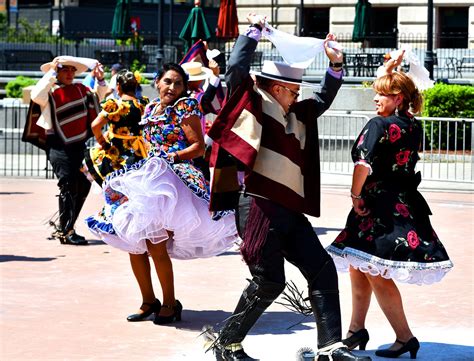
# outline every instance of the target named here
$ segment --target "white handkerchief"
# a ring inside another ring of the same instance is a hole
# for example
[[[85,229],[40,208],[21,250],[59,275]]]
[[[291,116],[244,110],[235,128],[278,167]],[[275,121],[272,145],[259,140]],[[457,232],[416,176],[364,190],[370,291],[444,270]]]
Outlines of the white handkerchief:
[[[220,51],[217,49],[211,49],[213,50],[208,49],[206,52],[206,56],[208,60],[214,59],[216,57],[220,54]]]
[[[420,60],[416,54],[412,50],[411,46],[407,44],[403,44],[400,50],[391,51],[390,55],[393,59],[397,58],[402,50],[405,50],[404,59],[409,63],[410,67],[408,73],[411,77],[418,89],[421,91],[428,89],[434,86],[434,81],[430,79],[429,75],[429,71],[422,65]]]
[[[314,60],[317,54],[324,51],[324,40],[311,37],[300,37],[286,33],[282,31],[278,30],[267,24],[266,23],[263,35],[275,46],[286,63],[287,63],[291,66],[301,68],[307,68]],[[333,41],[329,42],[329,47],[339,50],[343,48],[336,42]]]

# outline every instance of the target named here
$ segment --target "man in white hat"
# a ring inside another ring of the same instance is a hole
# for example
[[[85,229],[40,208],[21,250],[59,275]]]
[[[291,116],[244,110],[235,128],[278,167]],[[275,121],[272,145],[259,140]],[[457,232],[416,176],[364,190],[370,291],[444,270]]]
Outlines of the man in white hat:
[[[83,237],[77,234],[74,229],[75,223],[90,189],[91,184],[80,170],[84,157],[85,143],[92,135],[90,125],[97,115],[99,110],[98,102],[108,90],[100,63],[93,59],[64,56],[58,56],[52,62],[41,65],[41,69],[45,74],[32,90],[30,99],[41,106],[41,115],[37,123],[46,133],[46,152],[54,172],[58,179],[59,195],[59,224],[55,224],[56,230],[52,236],[59,239],[61,243],[76,245],[85,245],[89,242]],[[75,76],[85,72],[89,68],[93,68],[94,75],[98,81],[97,92],[98,97],[87,87],[79,83],[74,83]]]
[[[249,14],[250,27],[245,34],[239,37],[229,59],[226,80],[230,95],[209,133],[215,144],[211,161],[214,167],[211,201],[211,210],[237,208],[236,218],[240,235],[243,240],[241,252],[253,277],[244,291],[233,314],[215,336],[208,331],[217,360],[254,360],[243,351],[241,343],[260,316],[285,288],[284,260],[289,261],[299,269],[307,281],[311,306],[317,325],[318,360],[351,361],[371,360],[370,358],[352,354],[341,342],[341,319],[336,268],[332,259],[322,246],[305,214],[318,217],[320,212],[320,179],[317,119],[331,104],[342,83],[342,52],[329,48],[328,43],[336,38],[329,33],[324,43],[329,65],[319,93],[315,93],[314,98],[298,101],[304,69],[292,67],[284,63],[265,61],[261,72],[256,74],[256,85],[249,76],[250,62],[265,24],[264,17]],[[228,175],[233,173],[232,159],[237,159],[237,169],[242,170],[232,180]],[[233,193],[236,185],[240,187],[240,196]]]

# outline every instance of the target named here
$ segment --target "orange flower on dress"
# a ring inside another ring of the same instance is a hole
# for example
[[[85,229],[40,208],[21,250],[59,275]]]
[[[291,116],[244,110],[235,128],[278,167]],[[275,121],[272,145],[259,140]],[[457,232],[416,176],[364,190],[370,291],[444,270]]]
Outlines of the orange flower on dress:
[[[111,146],[107,151],[107,155],[112,161],[116,161],[120,155],[119,149],[117,147],[113,146]]]
[[[118,105],[116,101],[112,99],[110,99],[103,103],[102,108],[105,112],[110,113],[112,113],[118,110]]]
[[[124,116],[128,114],[129,114],[130,110],[130,104],[126,102],[121,102],[119,112],[120,115]]]
[[[118,135],[121,135],[126,136],[130,135],[130,131],[129,128],[125,127],[121,127],[119,128],[114,132]]]

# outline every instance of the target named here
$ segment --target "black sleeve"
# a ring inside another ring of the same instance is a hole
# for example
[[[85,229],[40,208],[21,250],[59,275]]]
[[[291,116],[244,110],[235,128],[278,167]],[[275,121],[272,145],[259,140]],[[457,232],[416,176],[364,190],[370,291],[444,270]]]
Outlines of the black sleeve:
[[[333,101],[336,96],[338,91],[342,84],[343,80],[335,78],[327,72],[321,83],[321,88],[320,92],[315,92],[314,97],[316,112],[315,116],[318,117],[326,111],[331,105]]]
[[[208,84],[208,86],[204,92],[204,94],[202,95],[200,103],[204,114],[212,113],[215,112],[215,111],[212,105],[212,101],[213,101],[216,95],[217,89],[218,88],[212,85],[213,84]]]
[[[225,76],[226,85],[228,89],[228,92],[232,92],[235,88],[243,82],[243,80],[249,76],[250,66],[252,54],[254,53],[258,43],[257,41],[244,35],[240,35],[237,40],[232,51],[228,61],[228,67]]]
[[[326,74],[321,83],[321,90],[318,92],[314,92],[313,97],[294,103],[290,109],[290,111],[296,113],[298,119],[303,122],[306,123],[314,121],[329,108],[337,94],[338,91],[342,84],[343,80],[334,77],[327,73]]]

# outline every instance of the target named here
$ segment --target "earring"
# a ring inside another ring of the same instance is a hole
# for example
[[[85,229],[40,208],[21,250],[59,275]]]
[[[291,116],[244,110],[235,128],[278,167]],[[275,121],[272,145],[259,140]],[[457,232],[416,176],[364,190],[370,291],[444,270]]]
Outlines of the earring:
[[[398,116],[399,116],[399,114],[398,105],[395,110],[395,115]]]

